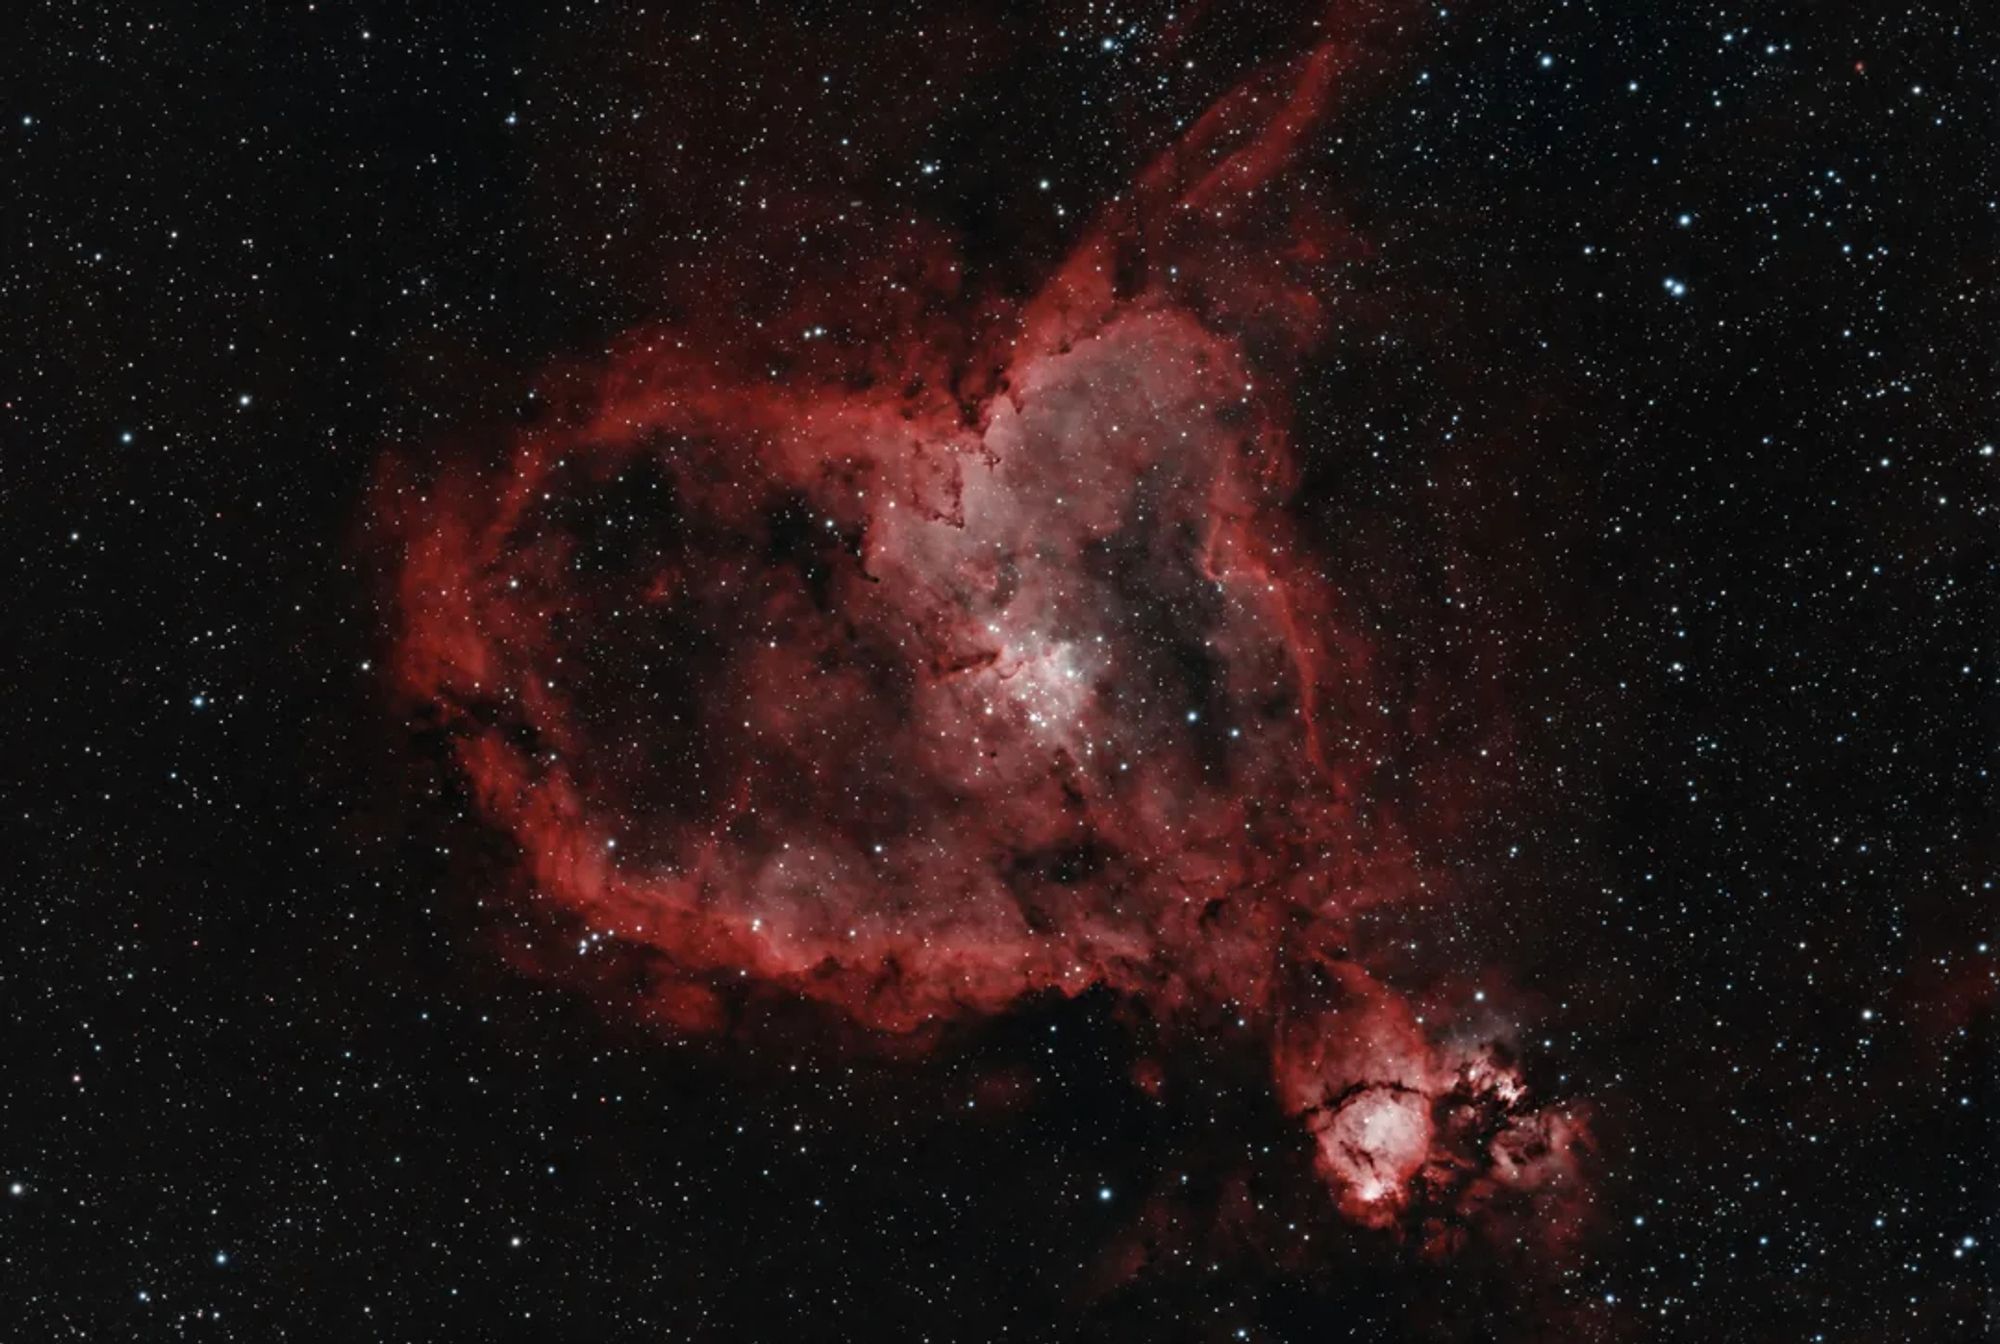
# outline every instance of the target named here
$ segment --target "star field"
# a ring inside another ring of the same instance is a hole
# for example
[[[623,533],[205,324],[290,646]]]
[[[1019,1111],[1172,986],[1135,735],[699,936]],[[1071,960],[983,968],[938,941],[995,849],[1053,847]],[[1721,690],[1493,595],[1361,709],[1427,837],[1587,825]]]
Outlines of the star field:
[[[1981,1340],[1994,1326],[1996,875],[1994,96],[2000,43],[1977,7],[1946,4],[864,4],[81,6],[42,0],[16,18],[0,78],[0,539],[0,894],[0,1300],[25,1339],[452,1339]]]

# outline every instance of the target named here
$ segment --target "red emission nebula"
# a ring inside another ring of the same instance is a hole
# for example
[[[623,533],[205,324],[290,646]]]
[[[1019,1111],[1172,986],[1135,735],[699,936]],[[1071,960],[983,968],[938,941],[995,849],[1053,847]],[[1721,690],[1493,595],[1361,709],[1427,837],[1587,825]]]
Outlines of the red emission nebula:
[[[1110,204],[1025,302],[962,294],[953,252],[935,241],[832,285],[761,347],[687,327],[636,334],[580,381],[589,388],[549,424],[516,431],[498,470],[387,464],[379,500],[397,535],[395,669],[400,694],[444,723],[480,814],[518,844],[523,889],[563,910],[577,936],[643,952],[648,1012],[688,1032],[720,1031],[757,995],[804,1000],[882,1040],[929,1041],[943,1024],[1004,1012],[1025,996],[1104,987],[1175,1032],[1220,1030],[1266,1056],[1277,1103],[1311,1135],[1315,1166],[1343,1216],[1445,1255],[1469,1234],[1568,1244],[1584,1215],[1585,1112],[1541,1103],[1491,1029],[1439,1021],[1354,949],[1362,912],[1419,897],[1416,825],[1371,797],[1371,778],[1394,763],[1376,699],[1374,652],[1290,506],[1297,474],[1289,411],[1296,368],[1333,330],[1330,278],[1363,247],[1314,206],[1296,170],[1352,71],[1356,45],[1331,40],[1224,95]],[[871,303],[884,338],[856,339],[833,315]]]

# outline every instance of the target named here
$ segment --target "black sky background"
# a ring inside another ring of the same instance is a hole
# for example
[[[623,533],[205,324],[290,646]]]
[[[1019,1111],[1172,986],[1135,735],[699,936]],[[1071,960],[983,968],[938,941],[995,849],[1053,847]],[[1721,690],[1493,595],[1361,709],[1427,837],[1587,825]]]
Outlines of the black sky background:
[[[470,819],[440,744],[403,719],[380,678],[388,619],[366,491],[384,451],[463,444],[530,413],[536,375],[736,274],[799,286],[917,219],[962,239],[972,280],[1023,292],[1185,117],[1309,30],[1298,6],[1212,6],[1173,60],[1150,54],[1137,6],[479,5],[35,5],[11,17],[0,75],[0,997],[0,1302],[18,1339],[1014,1338],[1972,1340],[1994,1337],[1995,729],[1995,32],[1974,5],[1499,3],[1434,22],[1335,125],[1306,170],[1376,251],[1354,280],[1354,340],[1332,340],[1298,398],[1308,517],[1334,564],[1381,613],[1387,657],[1472,722],[1505,721],[1519,768],[1447,855],[1479,898],[1417,930],[1466,973],[1500,966],[1542,1006],[1522,1028],[1531,1082],[1598,1106],[1600,1226],[1574,1265],[1499,1250],[1441,1268],[1341,1228],[1316,1202],[1302,1134],[1273,1108],[1259,1062],[1217,1043],[1174,1046],[1165,1105],[1128,1082],[1150,1032],[1105,998],[1030,1003],[918,1060],[880,1056],[783,1014],[743,1039],[665,1042],[572,983],[522,976],[500,948],[542,928],[509,899],[506,845]],[[1142,1201],[1189,1178],[1190,1256],[1115,1290],[1096,1286]],[[1217,1212],[1238,1177],[1265,1210],[1245,1231]],[[1281,1256],[1271,1239],[1304,1227],[1322,1250]],[[992,1079],[1034,1080],[1000,1105]]]

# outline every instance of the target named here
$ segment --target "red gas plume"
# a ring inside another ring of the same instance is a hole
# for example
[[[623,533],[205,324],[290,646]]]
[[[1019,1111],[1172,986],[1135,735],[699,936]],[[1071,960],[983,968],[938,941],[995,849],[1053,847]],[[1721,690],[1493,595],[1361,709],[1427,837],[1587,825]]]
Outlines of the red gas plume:
[[[864,331],[830,295],[761,343],[730,340],[692,326],[637,335],[603,365],[557,427],[521,431],[502,470],[447,472],[420,485],[406,463],[389,464],[380,497],[400,540],[396,673],[402,693],[442,717],[482,814],[517,840],[528,888],[572,914],[581,939],[643,947],[655,968],[651,1007],[685,1030],[720,1030],[745,996],[776,993],[815,1002],[873,1032],[908,1035],[1048,992],[1106,986],[1183,1031],[1223,1026],[1267,1053],[1277,1098],[1314,1136],[1317,1164],[1342,1212],[1363,1225],[1414,1229],[1439,1254],[1481,1225],[1566,1240],[1582,1207],[1580,1114],[1537,1106],[1506,1048],[1424,1018],[1353,951],[1359,913],[1417,895],[1410,830],[1370,789],[1392,760],[1365,634],[1289,507],[1297,473],[1288,412],[1295,366],[1329,336],[1340,264],[1359,250],[1290,171],[1337,100],[1361,47],[1342,37],[1227,93],[1112,203],[1028,302],[969,299],[949,247],[924,241],[848,282],[876,314]]]

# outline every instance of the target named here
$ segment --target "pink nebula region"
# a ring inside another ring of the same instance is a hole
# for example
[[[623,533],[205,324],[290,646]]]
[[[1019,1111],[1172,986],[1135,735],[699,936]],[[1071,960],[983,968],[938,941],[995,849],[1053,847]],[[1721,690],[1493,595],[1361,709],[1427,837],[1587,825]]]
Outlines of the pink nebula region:
[[[868,1037],[922,1046],[952,1023],[1005,1012],[1027,996],[1110,990],[1173,1032],[1220,1032],[1267,1056],[1275,1100],[1311,1137],[1314,1165],[1342,1216],[1442,1255],[1478,1235],[1569,1245],[1587,1213],[1588,1114],[1577,1103],[1543,1103],[1491,1026],[1451,1022],[1358,950],[1357,919],[1390,903],[1478,899],[1420,876],[1422,819],[1395,815],[1372,784],[1405,747],[1382,730],[1374,645],[1293,504],[1299,473],[1291,408],[1299,367],[1334,340],[1342,268],[1367,252],[1297,171],[1366,48],[1346,36],[1252,77],[1220,99],[1101,213],[1025,300],[968,294],[952,247],[913,230],[893,254],[831,279],[786,330],[725,337],[723,315],[635,333],[612,354],[561,377],[552,422],[513,432],[494,468],[386,462],[377,499],[397,538],[395,672],[400,694],[444,724],[480,814],[518,846],[523,898],[557,908],[582,942],[613,941],[644,954],[646,1012],[685,1032],[732,1032],[745,1003],[774,996],[809,1003]]]

